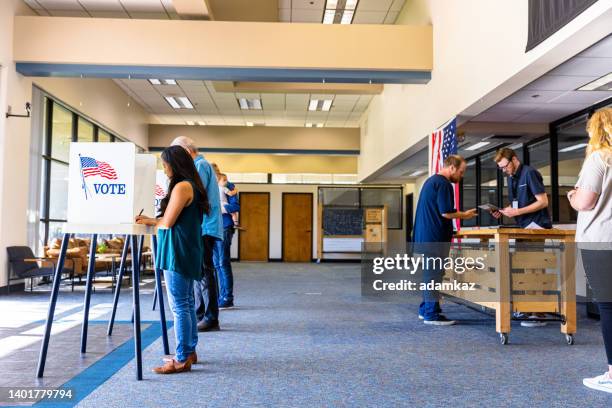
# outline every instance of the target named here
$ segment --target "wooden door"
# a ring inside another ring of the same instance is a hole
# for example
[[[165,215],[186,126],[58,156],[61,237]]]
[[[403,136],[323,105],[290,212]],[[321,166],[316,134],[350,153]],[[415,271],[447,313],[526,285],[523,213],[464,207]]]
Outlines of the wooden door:
[[[239,259],[242,261],[261,261],[265,262],[269,260],[269,233],[270,195],[266,192],[259,193],[253,192],[242,192],[239,194],[240,202],[240,224],[244,229],[239,232]]]
[[[283,261],[292,262],[310,262],[312,258],[312,234],[313,212],[313,193],[283,193],[283,210],[282,214],[283,218],[283,241],[282,245],[283,251]]]

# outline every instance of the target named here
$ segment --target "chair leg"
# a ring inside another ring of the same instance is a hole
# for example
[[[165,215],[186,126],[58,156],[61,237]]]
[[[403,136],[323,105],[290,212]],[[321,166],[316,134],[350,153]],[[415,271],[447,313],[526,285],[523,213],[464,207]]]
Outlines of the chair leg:
[[[30,278],[30,285],[31,293],[33,293],[33,278]]]

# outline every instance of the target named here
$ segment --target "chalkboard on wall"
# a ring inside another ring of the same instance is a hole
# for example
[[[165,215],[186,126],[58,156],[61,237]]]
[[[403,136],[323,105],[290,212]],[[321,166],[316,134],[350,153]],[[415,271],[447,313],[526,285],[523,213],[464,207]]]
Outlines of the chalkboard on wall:
[[[358,235],[363,235],[363,210],[359,208],[341,208],[327,207],[323,209],[323,235],[327,236]]]

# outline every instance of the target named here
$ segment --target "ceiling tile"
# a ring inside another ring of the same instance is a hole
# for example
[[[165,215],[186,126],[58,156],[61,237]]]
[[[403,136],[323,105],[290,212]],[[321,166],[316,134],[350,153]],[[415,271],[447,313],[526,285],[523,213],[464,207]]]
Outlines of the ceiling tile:
[[[575,57],[551,71],[548,75],[561,75],[584,76],[591,76],[600,77],[612,72],[612,59],[608,58],[595,58]]]
[[[553,91],[560,90],[574,90],[598,78],[596,77],[590,76],[576,76],[554,75],[546,75],[529,84],[524,90],[549,90]]]
[[[195,88],[207,92],[204,82],[200,80],[177,80],[178,85],[182,88],[184,89],[189,88]]]
[[[285,110],[285,94],[262,94],[261,97],[264,110]]]
[[[504,100],[504,102],[517,103],[547,103],[564,94],[567,91],[540,91],[523,90],[516,92],[512,95]],[[537,95],[537,97],[533,97]]]
[[[294,10],[297,9],[302,9],[311,10],[315,9],[319,10],[323,10],[325,6],[326,2],[325,0],[291,0],[291,6]]]
[[[278,8],[281,9],[290,9],[291,7],[292,0],[279,0],[278,3]]]
[[[394,0],[360,0],[358,4],[357,11],[382,11],[387,12],[391,6]]]
[[[353,19],[353,24],[382,24],[384,21],[388,11],[362,11],[358,8]]]
[[[591,105],[609,98],[612,97],[612,91],[570,91],[561,96],[553,101],[554,104],[584,104],[585,108]]]
[[[31,8],[36,11],[42,9],[42,6],[35,0],[24,0],[25,3]]]
[[[165,13],[165,10],[160,0],[120,0],[127,11],[132,12],[161,12]]]
[[[79,0],[80,4],[88,11],[124,11],[119,0]]]
[[[300,23],[298,22],[307,23],[321,23],[323,16],[323,10],[311,10],[293,9],[291,19],[292,22]]]
[[[597,57],[601,58],[603,57],[612,58],[612,35],[610,35],[605,38],[601,40],[597,43],[581,53],[579,56],[584,57]]]
[[[279,9],[279,21],[282,22],[290,22],[291,20],[291,9],[287,8],[281,8],[283,9]]]
[[[405,0],[394,0],[390,8],[390,11],[395,11],[400,12],[403,7],[405,3]]]
[[[137,12],[128,10],[129,13],[132,19],[169,19],[167,14],[164,12]]]
[[[399,12],[396,12],[390,11],[385,18],[384,23],[387,24],[395,24],[396,21],[399,14]]]
[[[67,11],[71,10],[76,11],[76,10],[83,11],[83,7],[79,3],[77,0],[38,0],[38,3],[44,8],[50,11],[53,10],[62,10]]]
[[[126,12],[122,10],[123,11],[88,11],[91,16],[91,17],[98,18],[130,18],[130,17]]]

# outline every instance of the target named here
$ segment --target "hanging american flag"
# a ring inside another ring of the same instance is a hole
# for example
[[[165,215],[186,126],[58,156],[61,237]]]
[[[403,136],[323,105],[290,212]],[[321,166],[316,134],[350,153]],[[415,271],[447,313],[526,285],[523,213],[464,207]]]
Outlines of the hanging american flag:
[[[81,156],[80,159],[82,175],[84,178],[97,175],[107,179],[113,180],[117,180],[117,174],[111,165],[105,162],[95,160],[94,158]]]
[[[431,158],[430,175],[438,173],[444,165],[444,160],[451,155],[457,154],[458,148],[456,122],[456,118],[453,118],[431,134],[431,152],[432,156]],[[458,184],[453,184],[455,209],[459,210],[460,196]],[[460,219],[454,219],[453,222],[456,230],[460,230]]]

